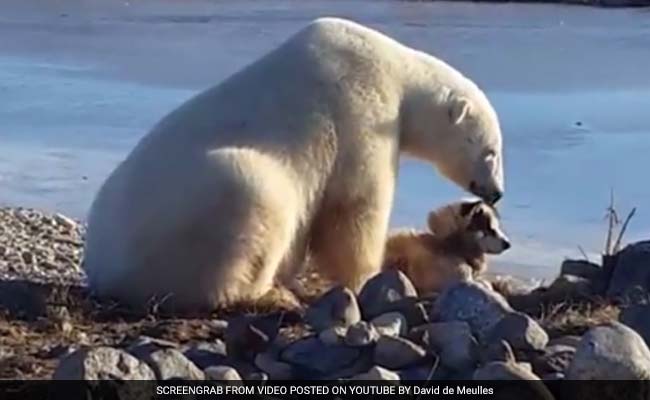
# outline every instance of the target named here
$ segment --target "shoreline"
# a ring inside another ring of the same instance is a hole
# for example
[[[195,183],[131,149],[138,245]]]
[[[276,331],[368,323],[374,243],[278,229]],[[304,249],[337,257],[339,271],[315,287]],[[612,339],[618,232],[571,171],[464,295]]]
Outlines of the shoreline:
[[[299,372],[301,363],[324,356],[321,341],[335,340],[338,351],[356,354],[359,344],[351,345],[345,340],[363,340],[365,333],[355,339],[336,339],[337,330],[320,332],[323,326],[332,323],[319,307],[325,307],[345,289],[333,288],[315,272],[308,271],[299,278],[306,283],[312,299],[305,309],[291,310],[277,304],[270,306],[254,305],[230,307],[201,315],[167,315],[154,304],[148,310],[134,310],[109,300],[94,298],[88,291],[81,268],[84,228],[81,223],[63,215],[22,208],[0,208],[0,333],[0,347],[7,351],[0,378],[11,379],[49,379],[53,377],[68,379],[92,379],[89,371],[67,370],[65,364],[75,357],[108,357],[105,362],[92,368],[110,368],[111,357],[139,357],[154,368],[151,360],[139,353],[143,348],[164,350],[165,357],[177,358],[173,368],[181,368],[188,379],[211,378],[204,362],[217,363],[244,381],[261,373],[268,379],[310,379],[322,372],[312,370]],[[551,284],[541,286],[507,275],[489,272],[475,283],[458,285],[467,293],[445,305],[453,310],[459,307],[487,307],[482,301],[497,302],[505,314],[516,318],[525,318],[543,340],[526,346],[546,346],[547,341],[584,335],[595,327],[615,323],[622,311],[620,304],[603,296],[603,267],[585,261],[575,260],[562,263],[559,276]],[[402,295],[415,300],[392,305],[376,312],[385,319],[396,318],[414,329],[430,323],[448,290],[433,296],[420,297],[407,289],[413,285],[400,273],[406,292]],[[307,346],[300,357],[294,356],[277,359],[277,353],[254,353],[252,358],[235,352],[242,351],[247,354],[261,344],[256,340],[263,340],[263,348],[277,346],[284,348]],[[363,363],[351,370],[331,360],[333,365],[327,374],[345,377],[352,375],[373,379],[381,379],[373,375],[363,375],[378,371]],[[364,288],[358,299],[346,307],[361,307],[364,316],[370,321],[367,307],[382,303],[382,292]],[[392,285],[394,271],[377,274],[366,286]],[[256,339],[247,329],[267,329],[270,320],[275,330]],[[542,360],[524,358],[520,361],[533,364],[536,373],[544,379],[544,371],[534,363]],[[405,369],[398,374],[401,379],[413,379],[412,369]],[[488,296],[484,301],[472,297],[476,290],[485,292]],[[365,320],[350,325],[349,329],[366,329]],[[415,340],[404,332],[392,340]],[[479,318],[498,318],[488,311]],[[425,346],[416,340],[412,346]]]
[[[457,3],[468,2],[466,3],[503,4],[550,4],[563,5],[586,6],[600,8],[614,8],[618,9],[629,8],[645,8],[650,7],[650,0],[445,0],[450,2]],[[434,2],[437,0],[399,0],[406,2]]]

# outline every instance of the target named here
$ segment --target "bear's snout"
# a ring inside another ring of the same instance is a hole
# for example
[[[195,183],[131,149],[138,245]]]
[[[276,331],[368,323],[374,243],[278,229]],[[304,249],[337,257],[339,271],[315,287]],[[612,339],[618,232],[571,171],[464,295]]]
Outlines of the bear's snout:
[[[473,194],[479,197],[487,203],[493,205],[497,203],[503,196],[503,191],[499,189],[488,189],[487,187],[480,185],[475,181],[471,181],[469,187],[469,191]]]

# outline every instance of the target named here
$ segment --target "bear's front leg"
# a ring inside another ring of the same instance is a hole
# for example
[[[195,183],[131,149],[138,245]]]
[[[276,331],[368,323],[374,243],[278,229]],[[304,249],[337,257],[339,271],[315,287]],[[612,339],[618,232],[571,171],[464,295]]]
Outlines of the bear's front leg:
[[[384,187],[384,193],[373,193],[360,199],[348,202],[343,201],[327,205],[321,209],[314,223],[311,234],[310,252],[319,271],[336,282],[358,291],[366,280],[378,272],[381,267],[392,202],[392,191]]]

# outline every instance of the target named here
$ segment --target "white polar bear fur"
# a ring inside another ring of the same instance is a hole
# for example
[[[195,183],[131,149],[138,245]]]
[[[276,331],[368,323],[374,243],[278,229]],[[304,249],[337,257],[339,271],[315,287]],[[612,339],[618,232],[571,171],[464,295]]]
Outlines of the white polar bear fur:
[[[380,269],[395,185],[399,154],[405,152],[433,163],[441,173],[464,188],[486,197],[503,192],[500,130],[497,116],[484,94],[475,84],[439,59],[407,47],[378,32],[346,20],[321,17],[274,50],[220,84],[194,97],[160,121],[108,178],[97,195],[89,215],[84,264],[91,288],[101,296],[110,296],[138,306],[163,295],[180,309],[210,308],[259,298],[270,289],[274,281],[291,282],[308,253],[321,271],[341,283],[355,289]]]

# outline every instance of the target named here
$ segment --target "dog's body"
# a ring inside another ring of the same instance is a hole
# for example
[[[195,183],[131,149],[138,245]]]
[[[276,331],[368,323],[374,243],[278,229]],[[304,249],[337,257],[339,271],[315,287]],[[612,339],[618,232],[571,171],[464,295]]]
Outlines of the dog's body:
[[[431,212],[428,219],[429,231],[421,232],[410,230],[397,231],[390,235],[386,245],[383,268],[399,268],[411,279],[420,294],[424,294],[439,291],[448,284],[455,281],[472,279],[485,271],[487,267],[486,254],[498,254],[508,249],[511,245],[504,233],[500,230],[498,218],[495,209],[480,201],[464,201],[454,203]]]

